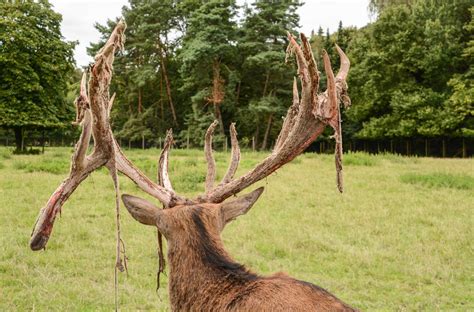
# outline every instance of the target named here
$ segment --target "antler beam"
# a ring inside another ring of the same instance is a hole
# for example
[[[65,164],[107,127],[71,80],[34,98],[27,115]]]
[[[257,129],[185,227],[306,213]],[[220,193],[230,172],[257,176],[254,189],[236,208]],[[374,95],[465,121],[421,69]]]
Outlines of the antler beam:
[[[109,87],[112,76],[112,67],[115,52],[123,47],[126,24],[122,19],[116,26],[110,37],[104,46],[95,57],[95,62],[89,70],[90,77],[88,86],[86,86],[87,72],[82,75],[80,94],[76,101],[76,119],[74,124],[81,124],[82,132],[75,149],[71,162],[71,167],[69,175],[52,194],[45,207],[41,209],[33,230],[30,241],[31,250],[39,250],[45,248],[52,231],[56,215],[60,212],[63,205],[80,183],[84,180],[94,171],[103,166],[115,168],[135,182],[141,189],[158,199],[166,206],[172,206],[179,203],[186,203],[190,201],[176,195],[172,188],[170,183],[164,183],[163,187],[152,181],[147,177],[126,158],[113,136],[109,120],[110,110],[113,104],[114,96],[109,97]],[[86,155],[91,135],[94,141],[94,149],[90,155]],[[109,162],[115,164],[109,166]]]
[[[212,151],[212,136],[217,122],[212,123],[206,134],[205,143],[205,152],[208,165],[205,194],[194,200],[189,200],[176,194],[172,187],[168,173],[169,150],[172,143],[171,130],[167,134],[165,145],[159,160],[158,184],[148,178],[125,157],[113,135],[109,120],[115,95],[109,98],[109,87],[112,75],[112,67],[115,51],[123,47],[126,24],[120,20],[104,46],[95,57],[95,62],[90,69],[89,85],[87,86],[87,72],[82,77],[80,94],[76,101],[76,124],[80,124],[83,129],[73,154],[69,176],[56,190],[49,199],[45,207],[41,209],[31,236],[30,246],[34,251],[44,248],[51,234],[56,216],[65,202],[81,182],[87,178],[91,172],[104,165],[111,170],[113,178],[115,170],[119,171],[135,182],[137,186],[163,203],[165,209],[180,204],[189,204],[197,202],[206,202],[219,203],[267,176],[302,153],[323,131],[326,125],[330,125],[335,131],[337,180],[339,189],[342,193],[342,144],[339,103],[350,104],[345,80],[349,71],[350,63],[343,51],[336,45],[341,61],[341,67],[336,77],[334,77],[327,52],[323,52],[324,66],[328,80],[328,89],[323,93],[318,94],[319,74],[309,43],[305,36],[301,35],[302,46],[298,45],[294,37],[289,34],[287,57],[295,53],[301,87],[301,97],[296,79],[293,85],[293,102],[288,111],[273,151],[270,155],[250,171],[237,179],[233,179],[240,160],[240,152],[234,123],[230,128],[232,148],[230,165],[223,179],[218,185],[214,186],[215,174],[215,163]],[[86,155],[91,135],[94,141],[94,149],[90,155]]]
[[[197,199],[201,201],[218,203],[237,193],[256,182],[266,177],[285,164],[289,162],[304,151],[323,131],[328,124],[335,130],[336,148],[336,163],[338,188],[342,193],[342,144],[339,105],[343,96],[347,97],[344,102],[350,102],[346,95],[347,87],[345,80],[347,76],[350,64],[348,58],[340,48],[336,46],[341,59],[341,68],[335,80],[327,52],[323,51],[324,66],[328,80],[328,89],[323,93],[318,94],[319,76],[316,63],[309,43],[306,37],[301,33],[302,47],[298,44],[292,35],[288,33],[289,43],[287,51],[287,56],[295,54],[298,68],[297,72],[301,83],[301,99],[299,93],[296,78],[293,85],[293,102],[288,111],[276,143],[273,152],[253,169],[236,180],[229,179],[210,190],[206,187],[206,196]]]

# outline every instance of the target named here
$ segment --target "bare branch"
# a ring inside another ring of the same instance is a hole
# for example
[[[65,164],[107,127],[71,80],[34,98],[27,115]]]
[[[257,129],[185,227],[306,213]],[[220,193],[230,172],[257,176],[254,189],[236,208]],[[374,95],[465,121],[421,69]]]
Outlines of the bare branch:
[[[240,150],[238,141],[237,137],[237,133],[235,127],[235,123],[231,123],[230,127],[231,143],[232,148],[231,153],[231,157],[229,166],[227,171],[225,175],[220,184],[225,184],[231,181],[238,167],[240,160]]]
[[[174,193],[171,182],[169,177],[168,170],[169,152],[173,143],[173,138],[172,129],[169,129],[167,132],[163,149],[160,155],[158,169],[158,177],[159,185],[170,191]]]
[[[218,124],[218,122],[216,119],[209,127],[206,132],[205,139],[205,143],[204,147],[207,165],[207,172],[206,176],[205,185],[206,193],[212,189],[215,179],[216,171],[215,165],[215,161],[213,156],[212,143],[212,137],[215,129]]]

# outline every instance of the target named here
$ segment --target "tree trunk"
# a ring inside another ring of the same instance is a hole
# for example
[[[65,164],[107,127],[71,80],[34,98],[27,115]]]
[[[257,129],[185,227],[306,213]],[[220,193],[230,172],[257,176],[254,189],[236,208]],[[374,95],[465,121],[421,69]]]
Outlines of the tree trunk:
[[[463,137],[462,142],[462,157],[465,158],[467,157],[467,150],[465,142],[465,140]]]
[[[215,117],[219,122],[219,127],[222,134],[223,135],[225,136],[225,131],[222,117],[219,105],[217,104],[214,105],[215,113]]]
[[[42,150],[42,154],[44,154],[45,144],[45,130],[43,130],[42,133],[41,142]]]
[[[254,143],[255,147],[254,148],[254,152],[257,148],[259,139],[260,127],[260,122],[259,118],[257,118],[256,123],[256,128],[254,136]]]
[[[267,127],[265,132],[264,137],[261,148],[263,150],[265,150],[267,146],[269,134],[270,132],[273,119],[273,114],[270,114],[269,119],[268,117]]]
[[[165,82],[166,89],[168,100],[172,114],[174,124],[178,126],[176,113],[172,98],[170,82],[166,67],[165,58],[165,51],[161,48],[161,44],[158,44],[161,66],[163,75]]]
[[[236,104],[240,103],[239,102],[240,94],[241,86],[241,82],[240,79],[237,85],[236,96]]]
[[[142,112],[142,94],[140,86],[138,89],[138,114],[141,114]]]
[[[163,76],[163,71],[161,76],[160,83],[160,108],[161,120],[163,123],[164,119],[164,107],[163,103],[164,99],[163,94],[163,81],[164,77]]]
[[[24,150],[24,140],[23,135],[24,137],[23,127],[14,127],[15,139],[16,146],[16,150],[20,152]]]
[[[266,95],[269,81],[269,74],[267,71],[266,78],[263,91],[262,97],[264,97]]]
[[[442,157],[445,158],[446,156],[446,142],[444,138],[442,141]]]
[[[224,82],[220,75],[220,62],[218,59],[214,59],[213,64],[213,79],[212,92],[209,100],[214,106],[215,119],[219,121],[219,127],[222,134],[225,138],[225,133],[224,126],[221,113],[220,106],[223,101],[225,93],[224,90]]]

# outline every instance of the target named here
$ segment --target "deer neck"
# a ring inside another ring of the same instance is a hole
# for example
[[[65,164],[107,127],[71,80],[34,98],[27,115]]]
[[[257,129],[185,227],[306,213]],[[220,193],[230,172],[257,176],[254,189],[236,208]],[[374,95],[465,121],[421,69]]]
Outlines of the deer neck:
[[[169,273],[169,283],[170,301],[175,310],[185,310],[199,303],[203,304],[202,300],[210,304],[209,294],[218,294],[224,291],[229,295],[235,290],[255,281],[258,277],[233,260],[224,248],[222,241],[218,232],[214,232],[207,230],[199,217],[194,219],[197,231],[195,235],[191,235],[184,239],[170,242],[168,251]],[[215,298],[219,296],[212,296]]]

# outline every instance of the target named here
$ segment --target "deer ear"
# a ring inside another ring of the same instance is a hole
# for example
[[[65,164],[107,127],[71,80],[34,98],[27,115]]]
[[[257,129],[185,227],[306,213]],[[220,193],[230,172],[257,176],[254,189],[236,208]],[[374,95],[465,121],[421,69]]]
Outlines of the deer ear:
[[[122,194],[122,200],[125,206],[134,219],[135,219],[141,223],[147,225],[157,225],[156,222],[158,218],[162,213],[162,209],[159,208],[153,204],[146,200],[138,197],[126,194]]]
[[[221,206],[221,211],[223,218],[224,222],[227,223],[233,220],[239,216],[245,214],[254,204],[258,199],[262,193],[265,188],[261,187],[248,194],[240,197],[235,200],[223,203]]]

